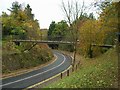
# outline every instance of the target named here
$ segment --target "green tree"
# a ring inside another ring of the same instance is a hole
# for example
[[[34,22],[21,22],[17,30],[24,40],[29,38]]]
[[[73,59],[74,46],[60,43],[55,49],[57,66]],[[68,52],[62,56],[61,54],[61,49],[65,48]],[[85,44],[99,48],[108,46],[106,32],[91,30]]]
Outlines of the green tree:
[[[28,5],[24,8],[26,9],[24,10],[28,18],[29,19],[33,20],[34,18],[34,14],[32,14],[32,9],[31,9],[29,4],[26,4]]]
[[[21,4],[20,4],[16,1],[12,3],[12,7],[9,9],[8,9],[13,15],[14,13],[16,18],[16,14],[17,15],[19,10],[21,10]]]
[[[1,16],[2,24],[2,32],[3,36],[8,35],[10,35],[11,31],[11,18],[9,18],[7,14],[5,13],[7,12],[2,12],[2,18]]]
[[[55,29],[52,33],[52,34],[56,40],[63,40],[64,39],[66,34],[67,34],[68,26],[66,22],[62,20],[63,21],[58,22],[55,27]]]
[[[3,31],[3,37],[7,35],[8,36],[12,36],[13,38],[22,39],[27,39],[25,38],[34,39],[39,39],[40,33],[40,29],[39,25],[38,20],[34,20],[34,14],[32,14],[32,9],[31,9],[29,4],[26,4],[28,5],[24,8],[26,9],[21,9],[22,5],[17,2],[13,2],[12,5],[13,6],[9,9],[7,9],[11,12],[10,15],[8,15],[4,12],[3,11],[2,18],[3,16],[2,22],[3,22],[2,24],[3,28],[2,33]]]
[[[55,21],[52,21],[49,27],[48,34],[48,39],[51,40],[52,38],[52,32],[55,31],[56,24]]]
[[[54,22],[56,21],[52,21],[49,27],[48,36],[48,40],[53,40],[58,41],[65,40],[66,35],[67,37],[68,29],[68,25],[66,21],[63,20],[57,23]],[[52,46],[53,46],[53,45],[52,44]],[[58,45],[57,46],[58,48]]]

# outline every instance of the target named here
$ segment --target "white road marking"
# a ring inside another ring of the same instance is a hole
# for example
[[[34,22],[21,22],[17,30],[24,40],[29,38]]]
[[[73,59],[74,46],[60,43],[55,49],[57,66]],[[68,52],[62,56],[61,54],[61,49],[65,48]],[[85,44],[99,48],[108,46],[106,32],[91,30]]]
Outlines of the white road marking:
[[[47,72],[56,68],[60,66],[64,63],[66,59],[64,55],[63,54],[59,54],[58,52],[58,54],[63,56],[64,58],[63,62],[57,66],[56,66],[52,68],[42,72],[34,75],[32,76],[31,76],[21,79],[8,83],[1,85],[0,87],[4,86],[18,82],[31,78],[39,75]]]
[[[57,57],[54,53],[55,59],[55,60],[50,63],[51,64],[46,65],[45,64],[42,68],[46,67],[50,65],[56,61],[57,59]],[[7,79],[7,78],[6,76],[6,78],[0,79],[1,82],[2,80]],[[34,70],[27,72],[27,73],[37,70],[36,68],[35,70]],[[17,75],[22,75],[20,74],[19,74]],[[8,78],[10,78],[12,77],[8,77]],[[39,69],[41,69],[40,67]],[[24,74],[26,74],[25,72]],[[13,77],[15,76],[11,76]],[[0,84],[0,86],[1,86],[1,85]]]

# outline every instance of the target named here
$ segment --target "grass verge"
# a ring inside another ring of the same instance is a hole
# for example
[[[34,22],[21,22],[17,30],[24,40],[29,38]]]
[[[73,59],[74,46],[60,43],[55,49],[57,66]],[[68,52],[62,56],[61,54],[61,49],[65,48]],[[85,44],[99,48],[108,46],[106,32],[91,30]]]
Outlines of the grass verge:
[[[77,71],[72,73],[69,77],[65,77],[65,78],[46,87],[44,88],[118,88],[118,59],[117,54],[115,49],[111,49],[104,54],[98,57],[90,59],[82,58],[82,67],[81,65]]]

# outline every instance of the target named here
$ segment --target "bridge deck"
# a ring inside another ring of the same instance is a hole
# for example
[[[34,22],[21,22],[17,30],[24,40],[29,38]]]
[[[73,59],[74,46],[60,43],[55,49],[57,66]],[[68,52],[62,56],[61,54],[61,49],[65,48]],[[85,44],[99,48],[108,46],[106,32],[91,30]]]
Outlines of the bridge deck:
[[[96,44],[92,44],[92,46],[97,46],[102,47],[106,47],[110,48],[114,46],[112,45],[108,45]]]
[[[31,42],[38,43],[42,43],[55,44],[73,44],[75,42],[63,41],[51,41],[39,40],[11,40],[14,42]]]

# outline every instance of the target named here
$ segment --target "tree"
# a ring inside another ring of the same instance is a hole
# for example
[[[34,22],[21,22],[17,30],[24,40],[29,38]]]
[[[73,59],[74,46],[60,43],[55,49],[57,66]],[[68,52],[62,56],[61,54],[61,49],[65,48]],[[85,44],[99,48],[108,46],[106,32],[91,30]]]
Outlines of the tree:
[[[48,39],[51,40],[52,39],[51,35],[52,37],[52,33],[55,29],[56,24],[55,21],[52,21],[49,27],[48,34]]]
[[[116,33],[118,32],[118,14],[115,12],[117,12],[116,7],[116,3],[114,3],[110,2],[110,3],[102,2],[102,4],[104,3],[104,5],[101,10],[103,10],[100,13],[100,18],[99,16],[98,20],[92,19],[93,18],[86,20],[88,21],[85,21],[80,30],[79,29],[80,33],[83,33],[80,36],[80,40],[81,44],[80,42],[81,46],[80,44],[81,49],[79,49],[88,55],[86,56],[90,56],[90,52],[93,51],[94,55],[95,54],[99,53],[98,54],[105,52],[103,51],[108,49],[100,48],[96,47],[91,49],[91,47],[90,49],[92,43],[99,45],[100,44],[104,45],[105,44],[109,45],[113,45],[115,44],[115,40],[117,37]],[[89,16],[90,18],[90,15]]]
[[[91,47],[92,43],[96,42],[96,39],[98,42],[98,40],[95,38],[99,36],[96,36],[96,33],[99,27],[97,21],[98,20],[91,19],[87,19],[82,25],[79,29],[80,34],[79,39],[80,37],[80,42],[79,49],[80,47],[80,52],[87,57],[92,58],[93,56],[92,52],[93,54],[92,45]],[[99,42],[101,41],[102,43],[102,37],[100,41],[99,39]]]
[[[52,40],[59,41],[64,40],[68,29],[68,25],[67,22],[66,22],[63,20],[61,21],[57,23],[56,24],[53,20],[51,23],[49,27],[48,34],[48,40]],[[60,45],[56,44],[58,48],[58,46]],[[53,45],[51,45],[51,46],[55,46]],[[50,45],[49,45],[49,46],[50,46]]]
[[[2,32],[3,36],[6,35],[10,35],[11,29],[11,18],[9,18],[7,14],[5,13],[7,12],[2,12],[2,18],[1,16],[2,24]]]
[[[111,2],[107,3],[106,2],[102,2],[101,7],[102,5],[101,9],[102,7],[102,11],[99,18],[99,22],[101,22],[101,30],[98,30],[102,32],[103,32],[105,37],[104,38],[104,44],[111,44],[112,45],[116,43],[114,41],[117,37],[116,32],[118,32],[118,13],[115,12],[117,12],[116,7],[116,3]],[[103,5],[104,3],[104,7]]]
[[[4,11],[2,15],[3,16],[2,23],[3,21],[2,25],[3,27],[2,31],[3,33],[3,37],[7,35],[8,36],[19,39],[27,39],[25,38],[32,39],[39,39],[40,37],[39,38],[40,34],[40,29],[39,25],[38,20],[34,20],[34,14],[32,14],[32,10],[29,5],[28,3],[26,7],[25,8],[25,9],[20,8],[22,7],[21,4],[20,4],[17,2],[13,2],[12,5],[13,6],[9,9],[7,9],[11,12],[10,15],[7,15]]]
[[[66,22],[62,20],[63,21],[58,22],[55,27],[55,29],[52,33],[53,37],[54,35],[55,40],[61,41],[62,40],[65,38],[65,34],[67,33],[67,28],[68,26]]]
[[[14,13],[16,18],[16,14],[17,15],[19,10],[21,10],[21,4],[20,4],[16,1],[12,3],[12,5],[11,9],[8,9],[13,15]]]
[[[32,9],[31,9],[29,4],[26,4],[28,5],[24,8],[26,9],[24,10],[28,18],[29,19],[33,20],[34,18],[34,14],[32,14]]]
[[[77,43],[79,36],[79,26],[81,26],[80,23],[81,25],[84,21],[85,20],[80,17],[84,17],[82,16],[84,15],[87,8],[90,9],[88,8],[92,6],[90,6],[86,8],[85,3],[84,5],[84,0],[81,6],[80,5],[78,1],[73,2],[73,1],[70,2],[69,0],[67,4],[65,4],[62,0],[62,9],[65,15],[67,20],[66,21],[68,22],[70,31],[73,39],[74,45],[74,53],[73,58],[74,56],[73,65],[74,68],[76,56]]]

